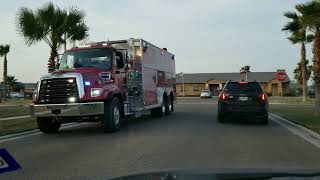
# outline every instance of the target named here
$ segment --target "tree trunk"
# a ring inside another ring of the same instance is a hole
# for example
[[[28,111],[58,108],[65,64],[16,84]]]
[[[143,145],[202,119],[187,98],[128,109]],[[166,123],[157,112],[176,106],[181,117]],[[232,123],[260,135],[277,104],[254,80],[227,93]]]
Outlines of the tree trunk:
[[[305,45],[306,44],[302,43],[301,50],[301,70],[300,68],[302,79],[302,92],[303,90],[302,101],[305,102],[306,102],[307,96],[307,91],[308,87],[307,78],[306,71],[307,73],[306,58],[306,50]]]
[[[4,59],[4,63],[3,78],[4,86],[3,93],[4,101],[7,101],[7,57],[5,54]]]
[[[317,34],[315,40],[313,50],[314,55],[313,64],[314,81],[315,85],[315,110],[317,114],[320,114],[320,34]]]
[[[56,64],[55,60],[57,56],[58,58],[58,53],[56,48],[52,48],[51,50],[50,57],[48,63],[48,71],[49,73],[54,71],[56,68]]]

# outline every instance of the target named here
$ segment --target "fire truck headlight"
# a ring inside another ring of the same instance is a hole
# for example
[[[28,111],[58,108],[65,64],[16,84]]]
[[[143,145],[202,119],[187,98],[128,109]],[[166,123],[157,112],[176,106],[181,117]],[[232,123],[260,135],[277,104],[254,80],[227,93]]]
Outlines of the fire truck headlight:
[[[71,97],[67,100],[71,103],[72,103],[76,102],[76,98],[75,97]]]
[[[91,91],[91,97],[97,97],[101,96],[101,95],[103,91],[101,88],[92,88]]]

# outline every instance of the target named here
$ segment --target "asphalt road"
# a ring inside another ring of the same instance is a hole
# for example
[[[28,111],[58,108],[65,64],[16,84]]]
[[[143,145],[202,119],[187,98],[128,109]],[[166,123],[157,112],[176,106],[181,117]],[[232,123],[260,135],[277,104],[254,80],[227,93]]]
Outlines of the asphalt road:
[[[245,123],[234,123],[218,124],[217,119],[217,106],[213,100],[194,101],[186,99],[176,106],[176,112],[168,117],[155,119],[145,118],[131,121],[128,126],[121,131],[113,134],[102,134],[98,124],[85,124],[75,127],[62,130],[59,134],[51,135],[42,134],[3,143],[0,146],[6,148],[22,166],[23,170],[0,175],[0,179],[41,179],[75,177],[113,177],[136,173],[165,170],[170,169],[234,168],[283,169],[312,169],[320,167],[320,150],[272,121],[268,126]]]

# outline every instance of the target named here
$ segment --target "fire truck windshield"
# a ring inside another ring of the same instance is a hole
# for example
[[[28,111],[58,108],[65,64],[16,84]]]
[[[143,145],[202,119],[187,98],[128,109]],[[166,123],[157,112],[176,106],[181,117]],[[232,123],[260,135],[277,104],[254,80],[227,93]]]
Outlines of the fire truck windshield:
[[[68,51],[64,53],[60,62],[59,69],[61,70],[78,68],[83,67],[95,67],[101,69],[108,69],[108,70],[112,68],[112,50],[108,49],[89,49],[89,50],[69,51]]]

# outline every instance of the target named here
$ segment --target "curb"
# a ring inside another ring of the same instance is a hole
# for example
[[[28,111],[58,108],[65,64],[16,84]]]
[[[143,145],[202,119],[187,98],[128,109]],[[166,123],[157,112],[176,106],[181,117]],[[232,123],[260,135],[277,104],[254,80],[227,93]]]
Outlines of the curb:
[[[8,135],[0,136],[0,143],[1,143],[14,140],[28,137],[40,134],[43,133],[38,129],[33,129],[35,130],[31,130],[23,132],[12,134]],[[81,124],[82,123],[69,123],[67,124],[63,124],[61,127],[61,129],[65,129],[71,127],[77,126]]]
[[[0,121],[5,121],[18,119],[22,119],[32,117],[30,115],[27,115],[23,116],[17,116],[13,117],[1,118]]]
[[[290,121],[282,117],[275,114],[270,113],[269,116],[271,120],[282,126],[287,129],[294,134],[302,138],[306,141],[314,145],[319,148],[320,148],[320,134],[317,133],[305,127]]]

